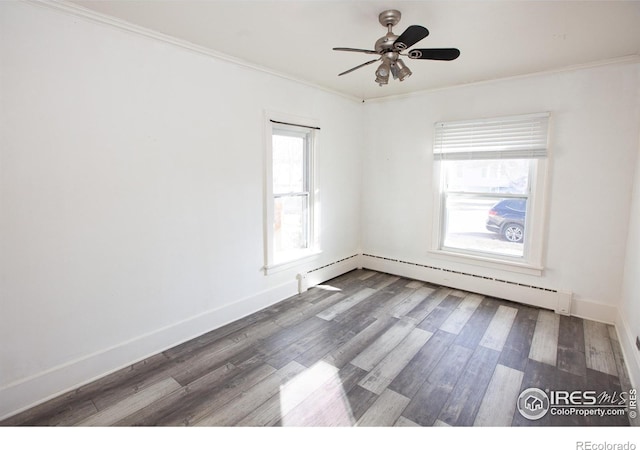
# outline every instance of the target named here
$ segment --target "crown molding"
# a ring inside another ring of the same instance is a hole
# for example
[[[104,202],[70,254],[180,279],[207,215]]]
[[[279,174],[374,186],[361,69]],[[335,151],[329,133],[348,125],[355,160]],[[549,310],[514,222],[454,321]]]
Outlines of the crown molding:
[[[159,41],[202,55],[210,57],[245,68],[284,79],[359,103],[363,100],[358,97],[334,90],[325,87],[257,64],[252,63],[242,59],[181,39],[104,14],[86,8],[66,0],[22,0],[23,3],[46,8],[84,19],[88,21],[105,25],[141,36]]]

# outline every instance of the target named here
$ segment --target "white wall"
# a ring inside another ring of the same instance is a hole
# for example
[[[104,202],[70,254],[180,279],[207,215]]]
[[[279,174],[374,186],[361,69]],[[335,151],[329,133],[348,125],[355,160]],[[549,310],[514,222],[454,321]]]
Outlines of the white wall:
[[[640,352],[635,345],[635,340],[640,334],[640,157],[639,157],[635,168],[636,174],[635,181],[632,192],[632,201],[630,211],[629,233],[628,237],[622,291],[622,300],[619,307],[618,332],[634,387],[640,385]],[[640,102],[640,72],[638,78],[638,86],[636,94]],[[639,139],[638,150],[640,156],[640,139]]]
[[[601,67],[478,84],[382,101],[370,102],[365,105],[366,140],[364,153],[363,196],[363,252],[412,262],[468,272],[546,288],[574,292],[574,313],[614,322],[621,291],[631,194],[638,147],[640,104],[637,96],[639,64]],[[430,255],[432,222],[434,211],[432,184],[432,158],[433,126],[435,122],[529,113],[550,111],[552,115],[550,177],[545,266],[542,276],[527,275],[450,262]]]
[[[362,121],[360,104],[321,90],[61,12],[24,3],[0,2],[0,60],[2,67],[0,93],[0,343],[0,417],[39,400],[237,318],[297,292],[294,269],[268,276],[263,275],[263,115],[265,109],[315,119],[322,128],[317,158],[322,255],[305,266],[313,268],[357,253],[359,237],[359,198]]]

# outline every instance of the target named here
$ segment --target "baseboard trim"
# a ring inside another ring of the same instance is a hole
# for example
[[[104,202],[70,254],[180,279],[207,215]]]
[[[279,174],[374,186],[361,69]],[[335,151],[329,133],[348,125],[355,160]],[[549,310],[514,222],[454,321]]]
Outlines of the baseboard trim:
[[[582,299],[574,299],[572,303],[571,314],[573,316],[598,322],[614,325],[617,324],[618,308],[614,306]]]
[[[49,369],[38,374],[19,380],[0,388],[0,420],[7,418],[78,388],[97,379],[138,362],[156,354],[248,315],[296,294],[298,290],[298,283],[294,280],[286,283],[192,317],[108,348]]]
[[[635,345],[635,337],[628,323],[620,311],[617,317],[615,326],[617,333],[624,360],[628,373],[631,384],[636,389],[640,388],[640,351],[638,351]]]

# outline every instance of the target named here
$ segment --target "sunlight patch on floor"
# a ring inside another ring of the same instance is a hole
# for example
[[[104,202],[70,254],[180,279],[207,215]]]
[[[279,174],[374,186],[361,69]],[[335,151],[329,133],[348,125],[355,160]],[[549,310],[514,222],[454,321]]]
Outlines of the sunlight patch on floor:
[[[320,361],[285,384],[280,387],[280,405],[282,418],[281,422],[283,426],[352,426],[355,422],[348,400],[338,373],[338,369],[323,361]]]
[[[342,289],[333,286],[327,285],[318,285],[314,287],[322,290],[333,291],[341,291]]]

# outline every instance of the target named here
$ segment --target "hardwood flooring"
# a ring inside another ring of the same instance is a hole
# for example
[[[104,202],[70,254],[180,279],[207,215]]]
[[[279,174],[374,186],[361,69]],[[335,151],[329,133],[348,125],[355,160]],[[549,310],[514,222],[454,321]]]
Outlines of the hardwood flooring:
[[[629,426],[628,416],[547,415],[536,421],[523,417],[515,406],[522,390],[532,387],[549,390],[591,390],[613,394],[630,388],[614,327],[505,301],[376,272],[357,270],[185,343],[3,421],[0,425],[79,426],[194,426],[528,426],[581,425]]]

